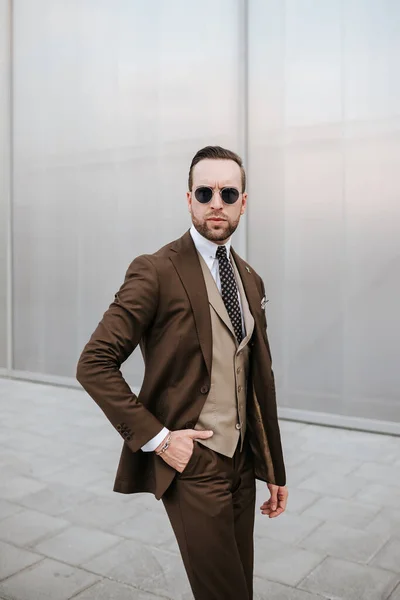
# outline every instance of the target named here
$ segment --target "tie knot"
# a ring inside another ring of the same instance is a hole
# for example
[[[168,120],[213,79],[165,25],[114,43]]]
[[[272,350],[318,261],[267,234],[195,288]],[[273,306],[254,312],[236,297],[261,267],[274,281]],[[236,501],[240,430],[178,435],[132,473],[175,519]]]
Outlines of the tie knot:
[[[223,245],[219,246],[218,247],[216,253],[216,258],[219,259],[227,259],[226,247]]]

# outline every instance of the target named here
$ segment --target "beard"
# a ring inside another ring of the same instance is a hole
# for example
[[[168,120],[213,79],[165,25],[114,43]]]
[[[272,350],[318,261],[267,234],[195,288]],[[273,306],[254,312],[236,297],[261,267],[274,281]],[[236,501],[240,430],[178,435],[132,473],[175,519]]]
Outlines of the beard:
[[[216,223],[212,224],[205,220],[200,222],[192,213],[192,222],[198,232],[204,237],[209,240],[213,242],[222,242],[226,240],[234,233],[238,226],[240,219],[240,214],[235,221],[231,221],[225,220],[218,224]]]

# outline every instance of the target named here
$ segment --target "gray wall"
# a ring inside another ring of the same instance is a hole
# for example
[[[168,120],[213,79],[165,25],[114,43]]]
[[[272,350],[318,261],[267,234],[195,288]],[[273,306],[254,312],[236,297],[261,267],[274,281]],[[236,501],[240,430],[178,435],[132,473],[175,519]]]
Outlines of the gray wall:
[[[72,383],[79,353],[113,298],[134,255],[153,251],[182,233],[190,225],[185,200],[187,172],[191,156],[204,144],[223,144],[245,155],[249,179],[249,214],[234,237],[234,245],[264,277],[269,298],[267,314],[282,416],[391,430],[400,423],[400,379],[398,361],[400,269],[399,138],[400,77],[398,68],[400,4],[389,0],[207,0],[151,0],[143,1],[13,0],[13,168],[12,191],[13,221],[13,373],[18,376]],[[0,218],[0,366],[6,365],[6,220]],[[0,52],[0,131],[1,169],[6,165],[7,123],[4,99],[7,88],[4,48]],[[131,385],[140,386],[143,366],[138,351],[123,367]],[[0,185],[1,217],[7,209],[6,185]],[[9,2],[0,1],[0,9],[4,15]],[[387,422],[368,424],[365,418]]]
[[[9,277],[9,261],[10,255],[9,248],[10,244],[9,233],[9,198],[10,176],[10,150],[9,146],[10,136],[9,128],[10,124],[9,104],[10,84],[9,19],[9,0],[0,0],[0,373],[8,368],[8,329],[9,317],[8,313]]]
[[[185,0],[133,2],[122,1],[18,0],[14,2],[14,231],[15,257],[14,368],[19,371],[73,377],[79,353],[119,287],[129,263],[138,253],[151,252],[183,233],[190,226],[185,197],[189,160],[197,149],[211,142],[241,150],[240,39],[240,3],[229,0],[210,0],[192,3]],[[136,375],[134,360],[130,374]]]
[[[400,3],[389,0],[298,0],[286,1],[254,0],[250,2],[249,95],[249,162],[250,198],[254,198],[249,211],[249,260],[265,275],[270,301],[268,305],[271,341],[274,354],[281,406],[396,422],[400,422],[400,378],[399,359],[400,319],[400,72],[398,66],[400,51]]]

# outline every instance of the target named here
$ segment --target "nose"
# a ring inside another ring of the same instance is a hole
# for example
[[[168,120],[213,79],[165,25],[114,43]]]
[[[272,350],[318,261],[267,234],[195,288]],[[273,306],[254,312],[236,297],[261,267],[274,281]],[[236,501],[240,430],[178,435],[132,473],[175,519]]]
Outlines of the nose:
[[[213,193],[213,196],[209,205],[215,209],[219,209],[223,208],[223,203],[219,190],[215,189]]]

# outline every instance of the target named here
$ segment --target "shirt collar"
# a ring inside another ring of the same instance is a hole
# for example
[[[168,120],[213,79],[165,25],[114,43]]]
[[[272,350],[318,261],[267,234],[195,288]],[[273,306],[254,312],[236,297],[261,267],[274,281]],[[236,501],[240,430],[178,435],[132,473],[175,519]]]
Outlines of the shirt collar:
[[[206,261],[207,262],[210,258],[215,259],[216,251],[220,244],[217,244],[207,239],[198,232],[196,228],[192,225],[190,229],[190,233],[197,250]],[[225,244],[222,244],[226,247],[227,257],[229,258],[230,249],[231,245],[231,236]]]

